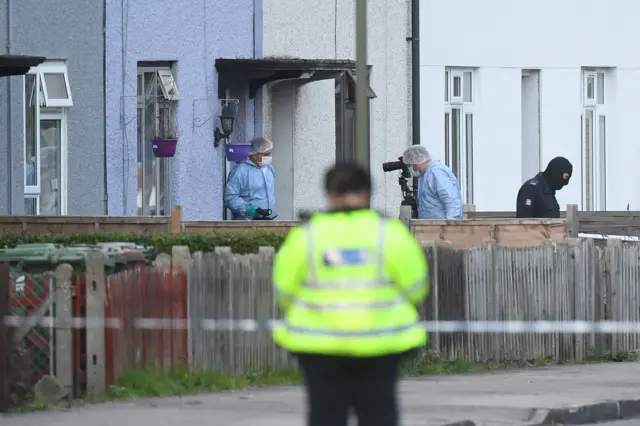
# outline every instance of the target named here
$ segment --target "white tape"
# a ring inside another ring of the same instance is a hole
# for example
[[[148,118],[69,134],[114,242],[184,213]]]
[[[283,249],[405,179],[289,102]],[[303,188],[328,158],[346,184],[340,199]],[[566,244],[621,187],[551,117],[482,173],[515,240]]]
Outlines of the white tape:
[[[491,333],[500,333],[521,334],[525,333],[542,334],[560,333],[577,334],[587,334],[640,333],[640,322],[601,321],[597,322],[578,321],[428,321],[423,323],[425,330],[429,332],[452,333],[459,332],[476,334]],[[76,317],[67,322],[55,317],[43,317],[36,323],[45,327],[66,328],[85,328],[89,329],[106,328],[118,329],[125,328],[131,328],[147,330],[186,330],[198,323],[185,319],[151,318],[136,318],[129,324],[118,318],[84,318]],[[201,330],[212,331],[243,331],[252,332],[273,330],[277,324],[278,320],[230,319],[203,319],[199,321]],[[5,324],[11,327],[21,327],[26,321],[26,317],[7,316],[3,318]]]

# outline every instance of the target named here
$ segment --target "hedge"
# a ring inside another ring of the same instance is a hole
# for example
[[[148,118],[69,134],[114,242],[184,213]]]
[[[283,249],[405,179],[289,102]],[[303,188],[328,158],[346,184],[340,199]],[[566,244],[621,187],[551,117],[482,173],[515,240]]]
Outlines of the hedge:
[[[172,246],[188,246],[191,252],[213,252],[215,247],[231,247],[232,251],[239,254],[256,253],[259,247],[273,247],[277,249],[283,242],[288,232],[252,231],[237,231],[235,232],[201,233],[120,233],[94,232],[90,233],[29,235],[17,234],[0,234],[0,248],[12,248],[20,244],[45,243],[50,243],[67,246],[81,244],[94,244],[104,242],[130,242],[154,247],[160,253],[171,253]]]

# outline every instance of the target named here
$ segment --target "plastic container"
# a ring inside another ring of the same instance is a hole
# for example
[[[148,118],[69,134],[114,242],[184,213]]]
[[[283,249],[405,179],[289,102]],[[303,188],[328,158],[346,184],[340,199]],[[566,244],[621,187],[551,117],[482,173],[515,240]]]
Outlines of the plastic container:
[[[250,146],[249,144],[225,144],[225,153],[226,157],[229,162],[239,162],[247,160],[248,158]]]

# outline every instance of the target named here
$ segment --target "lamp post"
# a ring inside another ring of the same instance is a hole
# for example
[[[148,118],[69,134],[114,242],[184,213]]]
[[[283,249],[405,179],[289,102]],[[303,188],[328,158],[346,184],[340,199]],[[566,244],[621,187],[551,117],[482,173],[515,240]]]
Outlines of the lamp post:
[[[214,134],[214,147],[218,147],[221,139],[228,139],[231,134],[232,134],[236,117],[236,111],[231,102],[227,102],[224,106],[221,111],[219,118],[220,122],[220,127],[216,127]]]
[[[355,158],[359,164],[369,170],[370,166],[370,150],[368,137],[369,131],[367,86],[368,88],[367,43],[367,0],[356,0],[356,73],[358,80],[356,87],[356,133]]]

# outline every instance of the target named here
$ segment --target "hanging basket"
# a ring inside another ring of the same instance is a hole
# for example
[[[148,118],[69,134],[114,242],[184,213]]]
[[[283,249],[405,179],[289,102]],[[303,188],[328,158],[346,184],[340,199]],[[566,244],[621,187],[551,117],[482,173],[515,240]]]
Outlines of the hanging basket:
[[[159,139],[151,141],[154,155],[159,158],[167,158],[174,157],[176,151],[178,139]]]
[[[249,150],[250,146],[249,144],[225,144],[225,154],[227,161],[232,162],[239,162],[244,161],[248,159]]]

